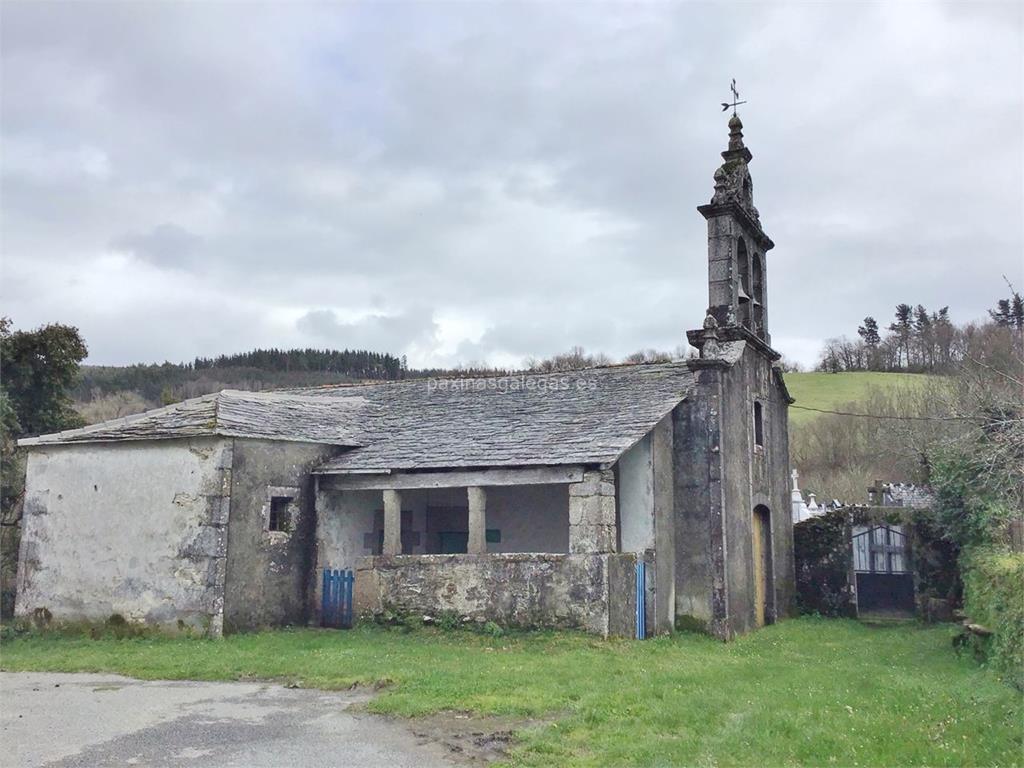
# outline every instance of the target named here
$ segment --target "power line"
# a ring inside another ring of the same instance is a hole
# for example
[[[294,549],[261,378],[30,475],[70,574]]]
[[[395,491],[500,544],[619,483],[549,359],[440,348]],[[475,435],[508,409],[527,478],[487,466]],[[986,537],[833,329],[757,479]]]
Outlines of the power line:
[[[973,420],[969,417],[951,416],[907,416],[885,415],[870,414],[840,411],[822,409],[806,406],[791,404],[789,408],[827,414],[865,418],[916,421],[968,421]]]

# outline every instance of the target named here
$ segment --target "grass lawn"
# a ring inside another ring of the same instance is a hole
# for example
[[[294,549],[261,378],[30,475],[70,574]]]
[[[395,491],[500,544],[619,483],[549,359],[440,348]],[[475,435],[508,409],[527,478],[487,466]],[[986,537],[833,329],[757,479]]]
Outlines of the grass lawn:
[[[824,409],[832,409],[864,400],[870,388],[891,388],[905,386],[914,386],[926,380],[926,374],[916,374],[873,372],[849,372],[833,374],[829,373],[808,372],[804,373],[786,373],[784,378],[791,395],[796,399],[796,405]],[[808,422],[820,414],[794,407],[789,410],[790,424],[797,425]]]
[[[641,642],[601,640],[575,633],[529,633],[492,637],[459,631],[358,628],[349,632],[300,630],[231,636],[221,641],[162,637],[116,640],[49,635],[16,637],[4,641],[0,666],[6,670],[114,672],[147,679],[282,679],[310,687],[343,688],[355,683],[391,682],[370,705],[373,711],[409,716],[447,710],[553,719],[524,731],[509,760],[515,765],[821,765],[860,766],[1021,765],[1023,697],[989,672],[952,653],[950,627],[901,626],[875,629],[852,621],[804,618],[781,623],[727,645],[700,635],[683,634]]]

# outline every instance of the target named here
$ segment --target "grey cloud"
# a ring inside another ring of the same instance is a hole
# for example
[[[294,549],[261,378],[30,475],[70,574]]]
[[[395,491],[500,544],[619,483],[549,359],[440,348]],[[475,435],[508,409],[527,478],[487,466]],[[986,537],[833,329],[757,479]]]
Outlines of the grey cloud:
[[[394,315],[372,314],[353,322],[342,322],[333,310],[321,309],[308,311],[296,321],[297,331],[320,343],[327,343],[338,348],[367,349],[397,353],[416,342],[429,344],[435,341],[437,330],[432,311],[426,308],[417,308],[405,313]]]
[[[139,258],[160,267],[183,269],[190,269],[197,266],[199,249],[203,239],[176,224],[164,223],[145,233],[124,235],[113,242],[112,247],[119,250],[127,250]]]
[[[43,322],[67,311],[67,297],[51,285],[54,268],[83,288],[75,319],[106,363],[215,354],[248,345],[359,344],[412,355],[418,364],[548,354],[576,344],[620,356],[642,347],[672,348],[702,317],[706,299],[705,224],[694,208],[709,199],[727,130],[717,106],[733,74],[749,104],[743,110],[758,206],[778,248],[769,255],[770,326],[776,339],[849,334],[864,314],[886,315],[897,300],[945,305],[960,319],[979,317],[1005,289],[999,275],[1020,273],[1022,136],[1021,15],[1004,5],[878,4],[481,5],[461,4],[287,5],[69,3],[5,4],[0,66],[4,277],[25,287],[7,300],[17,323]],[[183,295],[201,291],[209,299],[191,311],[187,334],[164,335],[159,314],[146,315],[110,320],[102,288],[88,278],[112,251],[135,254],[120,270],[139,286],[173,273]],[[479,319],[464,339],[452,338],[442,319],[459,314]],[[343,310],[365,313],[363,322],[344,322]]]

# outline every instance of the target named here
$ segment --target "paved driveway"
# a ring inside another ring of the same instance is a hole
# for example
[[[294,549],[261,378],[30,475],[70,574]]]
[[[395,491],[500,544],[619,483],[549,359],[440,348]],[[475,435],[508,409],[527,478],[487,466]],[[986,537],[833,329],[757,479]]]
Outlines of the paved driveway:
[[[218,766],[385,766],[389,768],[447,766],[441,748],[416,737],[400,723],[349,710],[350,706],[368,699],[364,693],[288,689],[272,684],[142,681],[102,674],[0,673],[0,762],[5,766],[192,766],[199,768]]]

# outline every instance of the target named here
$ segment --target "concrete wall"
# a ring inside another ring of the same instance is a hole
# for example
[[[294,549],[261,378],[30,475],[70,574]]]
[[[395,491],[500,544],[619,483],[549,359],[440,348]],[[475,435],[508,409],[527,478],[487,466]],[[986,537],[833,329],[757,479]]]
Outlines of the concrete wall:
[[[334,447],[296,442],[237,439],[234,443],[233,477],[231,493],[231,512],[228,528],[228,546],[225,602],[225,626],[230,632],[270,626],[305,623],[309,617],[309,588],[313,577],[313,547],[316,525],[313,484],[309,473],[312,466],[338,451]],[[291,519],[288,532],[268,531],[270,496],[291,496],[288,512]]]
[[[175,627],[180,622],[219,635],[222,626],[224,578],[232,457],[231,442],[216,438],[34,448],[29,452],[16,610],[17,615],[27,615],[46,608],[57,620],[104,620],[116,613],[129,620]]]
[[[617,477],[620,542],[620,552],[642,552],[655,547],[654,512],[654,482],[652,437],[649,433],[619,459]]]
[[[620,551],[637,553],[647,562],[647,627],[650,634],[668,632],[673,629],[675,610],[675,532],[672,418],[670,414],[653,430],[622,456],[616,466],[619,511]]]
[[[493,621],[505,627],[541,627],[581,629],[604,636],[611,634],[631,636],[634,630],[635,592],[635,554],[503,554],[489,555],[408,555],[364,558],[357,568],[355,587],[356,612],[366,618],[386,613],[436,617],[447,612],[469,622]]]

